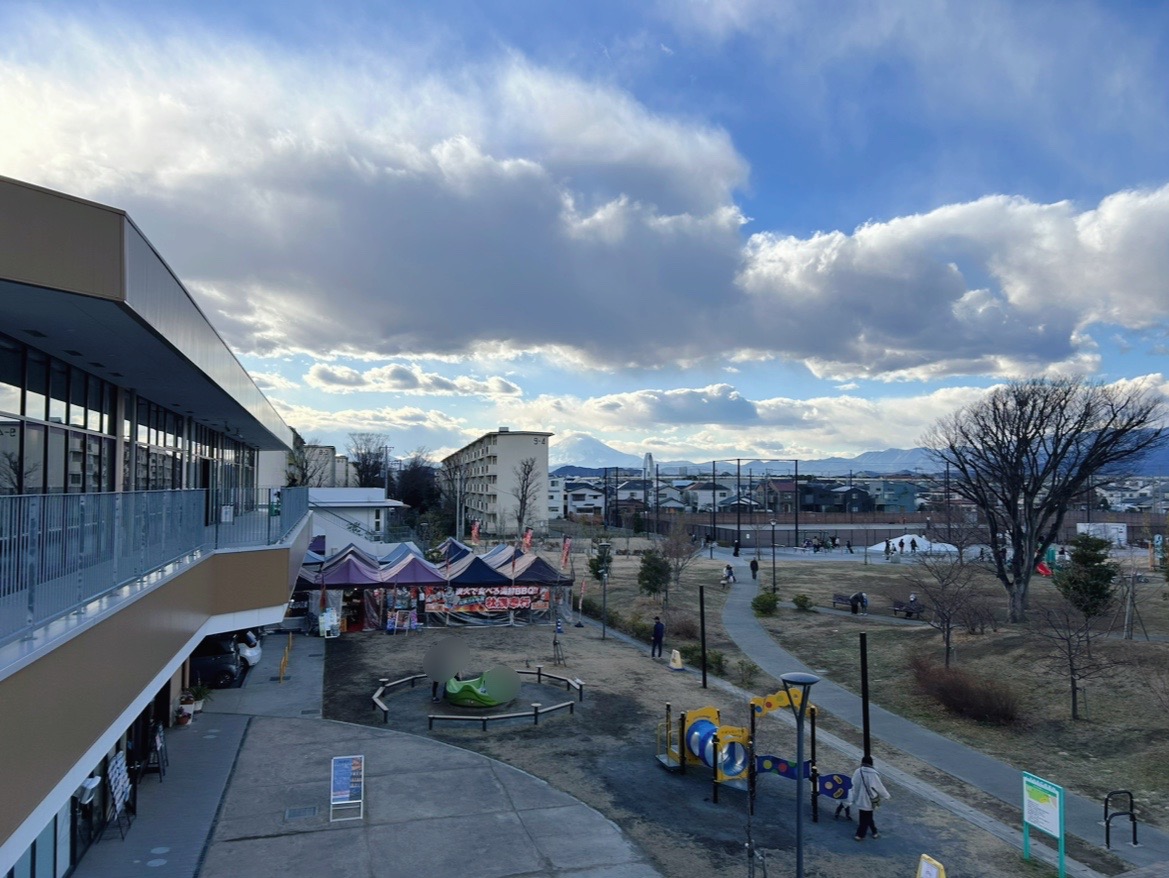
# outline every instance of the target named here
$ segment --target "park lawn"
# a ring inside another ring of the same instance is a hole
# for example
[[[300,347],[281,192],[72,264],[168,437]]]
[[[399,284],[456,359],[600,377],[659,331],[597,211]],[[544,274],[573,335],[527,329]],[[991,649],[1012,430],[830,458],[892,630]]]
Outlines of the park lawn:
[[[927,727],[1102,802],[1109,790],[1132,790],[1141,820],[1169,829],[1169,807],[1161,801],[1169,783],[1169,655],[1165,642],[1145,641],[1139,624],[1133,641],[1110,637],[1093,648],[1117,664],[1110,670],[1086,682],[1086,719],[1071,721],[1069,682],[1049,669],[1050,645],[1023,626],[1001,624],[983,634],[957,634],[955,641],[954,666],[981,677],[1007,681],[1020,698],[1020,720],[1012,726],[997,726],[956,717],[920,695],[908,669],[910,658],[919,651],[942,662],[941,634],[923,623],[893,623],[889,608],[913,591],[911,559],[890,565],[878,556],[868,564],[821,560],[781,564],[777,589],[782,602],[802,593],[826,611],[800,612],[783,604],[777,614],[760,620],[780,645],[836,682],[859,693],[859,632],[867,631],[871,696],[876,703]],[[752,691],[771,691],[779,682],[755,671],[722,630],[721,616],[727,593],[717,585],[723,561],[700,556],[685,573],[680,586],[672,586],[664,614],[669,648],[697,638],[698,588],[704,584],[708,649],[724,653],[726,678]],[[617,556],[611,569],[607,603],[624,617],[648,622],[663,609],[660,602],[637,593],[637,556]],[[1169,635],[1169,610],[1164,581],[1150,576],[1151,582],[1137,586],[1139,615],[1145,631],[1154,636]],[[870,616],[828,612],[834,593],[867,592]],[[1034,578],[1031,587],[1032,609],[1039,610],[1057,595],[1049,580]],[[1005,620],[1006,597],[1002,587],[988,574],[981,587]],[[760,573],[761,591],[770,587],[770,563],[763,563]],[[742,582],[748,558],[735,565]],[[599,598],[600,585],[589,583],[589,594]]]

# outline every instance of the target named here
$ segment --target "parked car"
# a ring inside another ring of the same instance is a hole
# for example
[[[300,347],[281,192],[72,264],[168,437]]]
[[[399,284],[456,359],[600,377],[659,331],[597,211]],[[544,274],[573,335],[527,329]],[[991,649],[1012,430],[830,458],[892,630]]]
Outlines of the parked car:
[[[203,639],[196,647],[189,660],[190,677],[191,683],[202,683],[213,688],[227,688],[235,684],[245,669],[237,646],[232,636],[212,635]]]
[[[248,669],[254,668],[262,658],[262,644],[255,631],[249,630],[236,632],[235,639],[240,657]]]

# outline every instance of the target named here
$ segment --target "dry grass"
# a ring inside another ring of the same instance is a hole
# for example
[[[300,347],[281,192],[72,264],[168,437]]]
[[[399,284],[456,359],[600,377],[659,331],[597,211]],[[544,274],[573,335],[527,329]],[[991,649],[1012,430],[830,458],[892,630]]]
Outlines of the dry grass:
[[[775,616],[760,620],[783,647],[840,684],[859,692],[858,632],[867,631],[871,695],[882,706],[1023,769],[1057,780],[1072,791],[1100,801],[1109,790],[1130,789],[1136,797],[1141,819],[1169,829],[1169,807],[1163,803],[1163,791],[1169,787],[1169,714],[1161,697],[1169,698],[1169,652],[1164,641],[1107,639],[1097,647],[1119,664],[1111,671],[1086,683],[1087,720],[1071,721],[1069,683],[1048,670],[1049,646],[1022,626],[1005,624],[1005,592],[989,575],[981,585],[989,599],[999,608],[999,629],[979,635],[956,634],[956,664],[972,675],[1008,681],[1020,695],[1021,721],[1005,728],[957,718],[919,694],[908,669],[912,656],[922,653],[942,661],[941,635],[923,623],[891,624],[890,603],[905,599],[911,589],[912,563],[889,564],[879,559],[867,565],[820,558],[780,563],[779,592],[782,601],[804,593],[819,607],[829,607],[833,593],[867,592],[870,599],[869,617],[826,612],[802,612],[782,607]],[[691,566],[680,587],[672,589],[664,612],[673,647],[682,633],[697,630],[699,585],[705,585],[708,648],[723,651],[730,679],[742,655],[722,630],[721,616],[726,594],[717,583],[723,560],[702,557]],[[607,601],[625,616],[651,620],[663,607],[636,592],[637,557],[617,556],[612,568]],[[1139,612],[1145,630],[1154,638],[1169,635],[1169,605],[1163,580],[1137,586]],[[1037,608],[1056,598],[1051,582],[1037,578],[1032,583],[1032,607]],[[765,692],[778,682],[761,674],[753,686]],[[771,584],[769,557],[760,570],[761,583]],[[748,576],[746,556],[736,566],[741,581]],[[599,595],[599,585],[589,583],[590,594]]]

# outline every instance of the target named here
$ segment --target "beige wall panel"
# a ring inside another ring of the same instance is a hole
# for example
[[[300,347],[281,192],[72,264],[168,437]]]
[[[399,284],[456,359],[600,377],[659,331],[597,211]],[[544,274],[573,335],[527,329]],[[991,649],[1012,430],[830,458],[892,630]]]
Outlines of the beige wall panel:
[[[0,277],[32,284],[117,300],[124,299],[124,213],[5,179],[0,179]]]
[[[212,615],[271,607],[288,600],[288,549],[218,554],[188,570],[0,683],[0,752],[5,754],[5,789],[14,794],[0,796],[0,839],[12,835],[25,815],[51,791],[85,750],[92,746],[165,665],[174,658]]]

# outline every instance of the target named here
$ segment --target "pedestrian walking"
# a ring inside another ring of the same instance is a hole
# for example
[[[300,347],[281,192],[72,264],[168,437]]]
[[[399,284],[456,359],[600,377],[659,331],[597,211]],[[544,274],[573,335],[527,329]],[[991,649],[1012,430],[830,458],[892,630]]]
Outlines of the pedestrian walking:
[[[884,553],[887,559],[889,557],[892,551],[890,540],[886,538],[884,546]]]
[[[911,554],[916,554],[918,546],[917,542],[915,538],[911,538],[910,545],[911,550]]]
[[[854,552],[851,541],[850,539],[846,539],[845,545],[848,553],[853,554]]]
[[[903,554],[905,549],[905,542],[902,537],[898,542],[899,554]]]
[[[662,655],[664,636],[664,625],[660,618],[655,616],[654,621],[651,650],[651,657],[661,657]]]
[[[853,775],[849,805],[856,808],[858,813],[858,822],[855,838],[858,842],[863,840],[868,830],[874,839],[881,837],[874,819],[874,810],[884,802],[892,800],[873,764],[872,756],[864,756],[861,765]]]
[[[757,579],[757,576],[759,568],[759,564],[758,560],[753,558],[750,562],[749,567],[751,574],[753,580]]]

